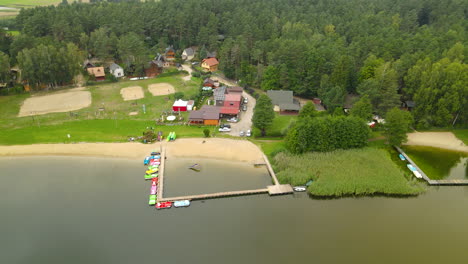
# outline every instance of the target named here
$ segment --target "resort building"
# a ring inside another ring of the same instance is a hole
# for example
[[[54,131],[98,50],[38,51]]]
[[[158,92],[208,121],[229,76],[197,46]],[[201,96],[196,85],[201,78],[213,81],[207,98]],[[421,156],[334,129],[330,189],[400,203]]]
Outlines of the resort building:
[[[104,67],[90,67],[88,68],[87,69],[88,73],[90,76],[94,76],[94,80],[97,81],[104,81],[105,79],[105,74]]]
[[[300,104],[297,100],[293,98],[293,92],[291,91],[277,90],[268,90],[267,93],[268,96],[271,100],[274,106],[274,110],[275,112],[279,112],[281,114],[294,114],[292,115],[298,114],[301,108]]]
[[[193,125],[219,125],[220,119],[220,108],[216,106],[214,106],[204,105],[200,110],[196,110],[191,112],[189,116],[189,123]]]
[[[212,72],[217,71],[218,69],[218,65],[219,63],[217,59],[213,57],[211,58],[207,58],[202,61],[201,66],[201,67],[207,71]]]
[[[213,93],[216,106],[221,107],[220,112],[221,116],[234,116],[239,114],[242,100],[242,95],[243,87],[231,87],[227,88],[226,86],[215,88]]]
[[[172,110],[175,111],[179,111],[183,112],[187,111],[188,101],[184,101],[180,99],[176,101],[175,101],[172,107]]]
[[[193,48],[190,47],[185,49],[184,50],[181,56],[182,59],[185,60],[189,61],[193,59],[195,55],[195,52]]]

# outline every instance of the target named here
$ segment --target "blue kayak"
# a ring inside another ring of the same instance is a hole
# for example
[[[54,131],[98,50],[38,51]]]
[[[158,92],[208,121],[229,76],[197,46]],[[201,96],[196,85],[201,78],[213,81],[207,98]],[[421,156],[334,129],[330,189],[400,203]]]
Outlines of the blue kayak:
[[[404,156],[401,154],[399,154],[399,158],[403,161],[406,160]]]
[[[408,169],[410,169],[412,171],[417,171],[417,170],[413,165],[409,164],[407,164]]]
[[[190,201],[188,200],[183,200],[179,201],[176,201],[173,203],[174,207],[186,207],[190,205]]]

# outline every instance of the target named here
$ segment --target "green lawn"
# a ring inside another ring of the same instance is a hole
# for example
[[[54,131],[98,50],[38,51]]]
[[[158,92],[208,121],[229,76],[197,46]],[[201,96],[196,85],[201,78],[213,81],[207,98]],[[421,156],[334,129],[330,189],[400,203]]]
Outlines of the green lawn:
[[[297,116],[295,115],[280,115],[277,113],[275,113],[275,118],[274,118],[273,123],[266,131],[266,137],[280,137],[284,136],[287,132],[288,127],[296,120],[297,120]],[[253,127],[253,136],[256,137],[260,137],[261,133],[262,132],[258,129]]]
[[[8,145],[17,144],[52,143],[67,142],[66,135],[71,133],[73,142],[117,142],[126,141],[129,136],[140,136],[145,128],[157,125],[154,121],[161,116],[162,111],[170,111],[174,100],[173,95],[153,96],[146,90],[149,84],[165,82],[173,85],[176,91],[184,92],[186,99],[198,92],[200,79],[187,82],[182,81],[179,75],[145,80],[120,82],[110,84],[90,86],[86,88],[92,94],[92,102],[91,106],[72,112],[53,113],[31,117],[17,117],[21,103],[31,95],[29,93],[9,96],[0,96],[0,144]],[[155,129],[167,132],[174,131],[182,137],[203,137],[203,128],[186,126],[160,126]],[[123,101],[119,89],[131,86],[141,86],[145,92],[145,98],[133,101]],[[129,116],[129,112],[139,111],[137,116]],[[143,103],[146,107],[146,114],[142,114]],[[187,121],[188,113],[181,113]],[[47,92],[41,92],[36,95],[51,94]],[[98,109],[105,108],[104,112]]]
[[[468,129],[455,129],[457,130],[452,130],[456,137],[463,141],[465,145],[468,145]]]
[[[303,185],[309,180],[314,180],[313,184],[308,187],[308,192],[316,196],[325,196],[336,197],[350,195],[372,195],[376,194],[395,195],[415,195],[424,191],[423,187],[413,178],[406,179],[405,172],[400,169],[391,159],[388,152],[382,149],[371,148],[367,148],[350,150],[341,150],[324,153],[320,153],[316,152],[299,155],[293,155],[284,153],[280,153],[275,156],[275,168],[279,180],[283,183],[290,183],[294,185]]]
[[[0,3],[1,6],[14,7],[16,8],[41,6],[50,5],[55,5],[61,3],[61,0],[2,0]],[[69,1],[70,4],[74,1]]]

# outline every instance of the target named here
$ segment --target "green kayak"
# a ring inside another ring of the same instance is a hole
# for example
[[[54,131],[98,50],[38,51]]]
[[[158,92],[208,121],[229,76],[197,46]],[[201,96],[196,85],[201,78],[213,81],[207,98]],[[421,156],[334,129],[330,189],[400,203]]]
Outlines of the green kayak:
[[[148,170],[158,169],[159,167],[159,165],[151,165],[153,166],[148,166]]]
[[[149,195],[149,205],[154,205],[156,204],[157,196],[158,195]]]
[[[154,173],[156,174],[146,174],[145,176],[145,180],[149,180],[153,178],[158,177],[158,173]]]

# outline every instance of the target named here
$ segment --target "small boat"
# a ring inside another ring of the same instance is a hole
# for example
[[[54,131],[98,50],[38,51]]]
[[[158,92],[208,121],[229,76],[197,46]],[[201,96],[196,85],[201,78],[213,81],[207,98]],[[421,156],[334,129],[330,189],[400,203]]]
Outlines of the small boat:
[[[403,161],[407,159],[401,154],[399,154],[400,161],[401,160]]]
[[[201,171],[200,170],[199,164],[195,164],[193,165],[188,167],[188,168],[197,172]]]
[[[155,156],[160,155],[160,152],[153,152],[155,151],[151,152],[151,156]]]
[[[150,159],[159,159],[162,157],[159,155],[155,155],[150,157],[152,158]]]
[[[408,169],[410,169],[412,171],[416,171],[417,169],[411,164],[407,164]]]
[[[313,182],[313,180],[309,180],[305,185],[306,187],[310,186]]]
[[[148,170],[150,170],[159,168],[159,165],[150,165],[149,167],[148,165]]]
[[[151,166],[159,165],[162,164],[158,161],[155,161],[150,163]]]
[[[145,174],[145,180],[149,180],[155,178],[159,177],[158,176],[158,173],[154,173],[156,174]]]
[[[156,177],[158,176],[154,177],[150,180],[152,180],[152,185],[156,185],[158,181],[158,177]]]
[[[157,196],[158,195],[152,194],[150,195],[149,196],[149,205],[154,205],[156,204]]]
[[[168,136],[167,137],[167,142],[169,142],[171,140],[173,132],[170,132]]]
[[[159,170],[159,168],[155,168],[155,169],[148,170],[147,169],[146,174],[153,174],[158,172]]]
[[[152,185],[150,190],[150,194],[153,195],[155,195],[157,192],[157,185]]]
[[[417,171],[413,171],[413,173],[415,176],[415,177],[419,179],[423,177],[422,176],[420,172],[416,170]]]
[[[172,202],[160,202],[156,204],[155,208],[158,209],[171,208],[172,206]]]
[[[190,205],[190,201],[188,200],[182,200],[180,201],[174,201],[174,207],[188,207]]]
[[[151,157],[150,156],[146,156],[148,157],[145,157],[144,161],[144,165],[148,165],[150,161]]]
[[[305,187],[307,186],[294,186],[293,189],[295,192],[305,192],[307,188]]]

